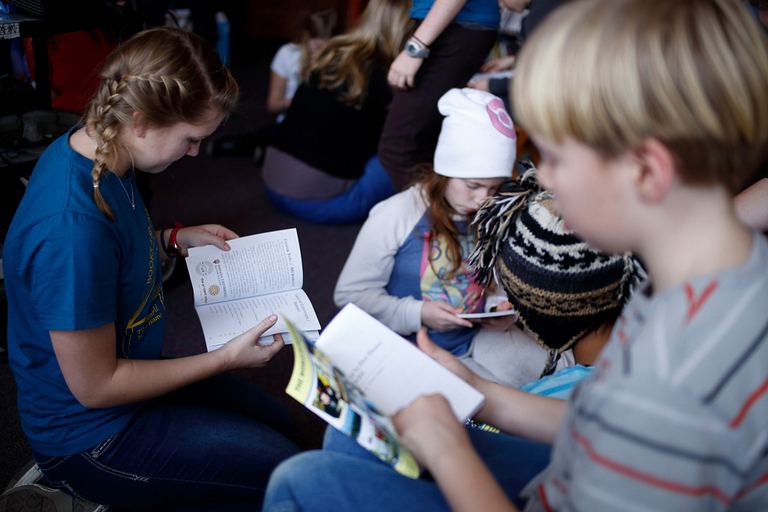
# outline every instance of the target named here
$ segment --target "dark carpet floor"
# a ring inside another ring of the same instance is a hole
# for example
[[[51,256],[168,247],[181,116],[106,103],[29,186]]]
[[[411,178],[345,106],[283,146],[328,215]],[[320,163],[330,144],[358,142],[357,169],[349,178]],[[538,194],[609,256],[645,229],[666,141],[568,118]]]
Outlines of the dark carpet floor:
[[[301,248],[305,277],[304,288],[314,305],[322,326],[326,325],[338,310],[332,300],[333,288],[361,225],[325,226],[306,223],[276,211],[266,199],[259,168],[250,156],[226,156],[212,157],[202,151],[196,158],[186,157],[173,165],[164,173],[149,178],[151,216],[157,229],[171,227],[176,220],[186,226],[207,223],[217,223],[227,226],[241,236],[291,227],[297,227]],[[264,110],[269,74],[269,63],[280,42],[256,40],[248,51],[244,51],[240,62],[233,60],[233,72],[242,89],[242,100],[238,109],[214,135],[214,139],[223,135],[236,135],[250,133],[268,125],[272,119]],[[205,348],[199,321],[193,308],[192,291],[185,265],[180,261],[175,273],[165,288],[166,314],[166,332],[164,356],[177,357],[201,353]],[[320,448],[325,423],[287,395],[285,391],[292,369],[293,355],[291,347],[287,346],[264,368],[237,372],[280,399],[289,408],[295,423],[294,441],[303,449]],[[32,456],[29,447],[20,427],[16,406],[16,387],[7,362],[1,362],[0,370],[0,490]]]

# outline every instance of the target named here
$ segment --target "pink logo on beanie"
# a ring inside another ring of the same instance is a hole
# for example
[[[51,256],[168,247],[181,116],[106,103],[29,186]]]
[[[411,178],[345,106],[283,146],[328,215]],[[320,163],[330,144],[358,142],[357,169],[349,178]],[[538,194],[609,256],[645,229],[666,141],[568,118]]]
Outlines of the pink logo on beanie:
[[[485,106],[493,125],[500,133],[514,140],[516,136],[513,123],[505,108],[503,101],[497,98],[494,98]]]

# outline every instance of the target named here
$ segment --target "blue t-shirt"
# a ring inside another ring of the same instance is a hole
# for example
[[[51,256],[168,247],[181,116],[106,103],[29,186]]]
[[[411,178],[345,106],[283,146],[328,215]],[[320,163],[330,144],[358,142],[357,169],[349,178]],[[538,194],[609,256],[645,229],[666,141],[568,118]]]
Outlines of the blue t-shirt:
[[[68,141],[70,132],[52,143],[41,157],[32,174],[26,191],[7,233],[3,253],[3,270],[8,299],[8,345],[9,361],[18,386],[18,407],[23,429],[33,449],[42,455],[59,456],[80,452],[97,444],[123,429],[141,404],[95,409],[83,407],[69,391],[53,351],[49,330],[80,330],[115,323],[116,353],[119,358],[157,359],[162,351],[165,311],[156,237],[148,212],[131,178],[123,179],[107,171],[103,174],[99,189],[117,219],[110,222],[94,203],[91,173],[93,162],[70,149]],[[130,195],[135,200],[135,211],[131,206]]]
[[[572,367],[564,368],[551,375],[545,376],[538,380],[520,386],[520,390],[535,394],[567,400],[573,392],[575,386],[589,375],[593,368],[578,364]]]
[[[464,262],[449,282],[444,282],[444,276],[453,266],[447,252],[447,244],[443,241],[428,243],[427,238],[431,225],[426,211],[396,254],[392,272],[386,288],[387,294],[398,297],[412,296],[418,300],[440,300],[464,309],[469,313],[481,312],[484,306],[483,289],[470,276]],[[428,329],[429,336],[436,344],[458,356],[465,354],[480,326],[470,327],[460,327],[444,332]],[[462,254],[469,255],[474,245],[473,238],[469,235],[459,236]],[[467,223],[463,221],[454,221],[460,233],[467,232]],[[415,342],[415,333],[407,338]]]
[[[497,30],[500,24],[500,8],[497,0],[467,0],[461,10],[456,16],[453,21],[469,22],[482,24]],[[413,0],[412,8],[410,11],[410,17],[414,19],[424,19],[432,6],[435,0]]]

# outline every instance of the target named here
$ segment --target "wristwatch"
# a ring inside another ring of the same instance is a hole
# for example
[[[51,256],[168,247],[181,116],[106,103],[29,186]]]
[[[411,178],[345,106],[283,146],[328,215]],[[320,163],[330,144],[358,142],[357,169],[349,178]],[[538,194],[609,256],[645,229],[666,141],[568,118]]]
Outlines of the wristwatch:
[[[175,222],[175,227],[171,230],[171,234],[170,234],[167,252],[173,258],[181,256],[181,249],[176,240],[177,233],[183,226],[179,222]]]
[[[427,58],[430,52],[429,47],[423,47],[416,41],[410,38],[406,43],[405,48],[406,54],[411,57],[416,58]]]

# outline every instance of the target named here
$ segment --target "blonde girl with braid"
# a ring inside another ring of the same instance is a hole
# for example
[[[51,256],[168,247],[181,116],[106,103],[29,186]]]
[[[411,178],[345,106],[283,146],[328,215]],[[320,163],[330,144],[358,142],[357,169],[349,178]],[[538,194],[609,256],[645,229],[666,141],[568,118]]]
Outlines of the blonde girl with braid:
[[[227,251],[227,241],[238,235],[218,224],[156,232],[134,181],[134,169],[157,174],[185,155],[196,156],[202,139],[211,135],[237,102],[239,88],[210,45],[197,35],[177,29],[160,28],[138,33],[109,56],[100,71],[101,81],[79,126],[51,144],[39,160],[6,238],[2,261],[9,303],[9,361],[17,382],[19,413],[36,461],[50,483],[75,497],[112,506],[169,510],[194,504],[201,510],[229,510],[244,504],[257,508],[270,473],[277,463],[299,450],[283,433],[289,430],[288,412],[272,397],[226,371],[263,366],[285,345],[280,338],[270,347],[260,347],[256,339],[277,320],[273,316],[215,352],[174,359],[161,359],[166,316],[159,262],[174,254],[186,255],[188,247],[213,244]]]

